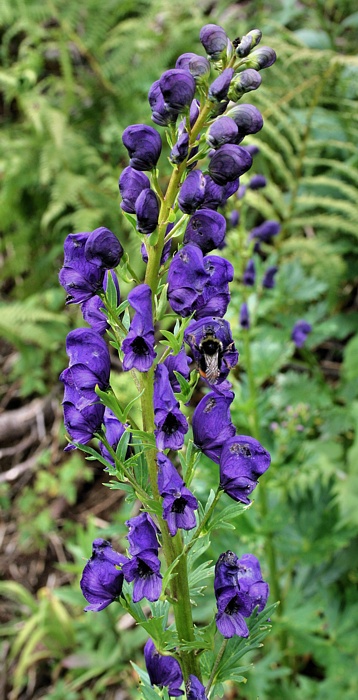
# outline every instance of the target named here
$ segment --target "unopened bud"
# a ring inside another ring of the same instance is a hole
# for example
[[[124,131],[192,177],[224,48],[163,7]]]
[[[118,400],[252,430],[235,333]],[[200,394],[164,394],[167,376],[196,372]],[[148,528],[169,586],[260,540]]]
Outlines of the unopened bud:
[[[260,75],[257,71],[252,68],[248,68],[236,76],[231,82],[228,94],[229,99],[235,102],[241,98],[243,94],[250,91],[255,90],[261,85],[262,79]]]

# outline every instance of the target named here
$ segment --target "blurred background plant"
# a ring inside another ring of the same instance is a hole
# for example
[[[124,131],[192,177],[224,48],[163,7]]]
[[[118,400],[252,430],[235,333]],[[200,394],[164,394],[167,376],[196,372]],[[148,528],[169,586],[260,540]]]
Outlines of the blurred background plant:
[[[235,317],[231,317],[241,355],[240,371],[235,374],[234,420],[239,432],[251,432],[253,407],[257,413],[262,439],[275,458],[267,479],[268,509],[252,509],[241,518],[238,531],[219,530],[211,558],[226,549],[249,551],[252,539],[273,543],[282,604],[263,654],[252,658],[256,668],[239,696],[248,700],[279,698],[335,700],[341,693],[348,700],[358,697],[355,632],[358,620],[356,597],[358,444],[355,431],[358,418],[357,208],[358,62],[356,56],[358,17],[354,0],[254,0],[250,2],[145,0],[86,0],[3,0],[0,7],[1,56],[0,109],[2,132],[1,171],[0,367],[3,390],[0,418],[0,451],[3,466],[0,477],[3,595],[0,698],[50,698],[54,700],[135,699],[137,678],[128,660],[139,662],[143,635],[116,606],[95,617],[84,614],[78,579],[95,536],[114,538],[119,548],[125,520],[133,512],[120,491],[110,491],[104,502],[97,487],[105,478],[100,466],[76,454],[65,457],[57,376],[66,364],[64,337],[79,321],[76,308],[64,309],[64,295],[57,281],[65,235],[72,231],[91,230],[103,224],[118,234],[132,261],[138,244],[119,209],[117,179],[127,160],[120,137],[127,124],[149,120],[147,93],[151,83],[185,51],[203,52],[198,38],[201,25],[213,21],[240,35],[257,26],[279,57],[252,100],[264,114],[264,130],[249,142],[260,146],[254,168],[268,180],[265,189],[245,191],[247,231],[268,219],[281,221],[281,232],[267,253],[269,263],[278,267],[276,287],[263,296],[258,287],[250,290],[249,305],[253,323],[246,340],[237,322],[243,294],[239,278],[231,285]],[[293,323],[305,317],[314,327],[303,349],[297,351],[290,339]],[[204,457],[201,462],[203,494],[214,479]],[[200,609],[201,620],[214,605],[209,586]],[[232,257],[238,252],[234,229],[229,235]],[[125,396],[126,386],[118,374],[117,396]]]

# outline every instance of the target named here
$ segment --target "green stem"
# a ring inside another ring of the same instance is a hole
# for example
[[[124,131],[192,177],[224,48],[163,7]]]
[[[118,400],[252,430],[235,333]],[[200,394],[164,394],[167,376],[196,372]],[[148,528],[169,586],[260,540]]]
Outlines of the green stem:
[[[144,504],[149,504],[150,500],[147,493],[138,485],[134,477],[127,469],[119,459],[115,452],[111,446],[108,442],[104,434],[99,436],[102,443],[103,443],[108,451],[111,455],[114,461],[116,466],[121,470],[129,483],[130,483],[134,490],[138,499]]]
[[[208,696],[210,690],[213,683],[221,660],[225,651],[228,641],[228,639],[224,638],[222,644],[220,648],[213,667],[208,683],[205,690],[206,695]]]

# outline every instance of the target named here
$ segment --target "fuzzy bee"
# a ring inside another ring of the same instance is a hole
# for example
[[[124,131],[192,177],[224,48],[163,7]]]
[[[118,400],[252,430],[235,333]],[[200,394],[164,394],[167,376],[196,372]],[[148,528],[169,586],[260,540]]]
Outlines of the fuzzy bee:
[[[238,355],[233,342],[228,322],[220,318],[213,317],[209,319],[204,318],[192,323],[186,332],[185,337],[186,342],[190,345],[201,376],[207,380],[209,384],[217,384],[223,381],[226,377],[230,369],[237,363]]]

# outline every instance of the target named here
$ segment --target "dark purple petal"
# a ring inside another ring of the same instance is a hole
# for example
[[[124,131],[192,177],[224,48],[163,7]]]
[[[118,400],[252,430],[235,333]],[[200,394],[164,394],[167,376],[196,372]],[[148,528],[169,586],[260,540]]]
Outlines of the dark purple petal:
[[[135,214],[135,202],[143,190],[150,188],[150,182],[148,177],[142,172],[128,166],[123,171],[119,179],[119,188],[122,200],[120,207],[126,212]]]
[[[148,96],[149,103],[152,111],[152,120],[157,124],[164,127],[171,123],[175,123],[180,111],[171,109],[165,104],[163,95],[160,88],[159,79],[152,84],[152,85],[149,91]]]
[[[270,289],[274,288],[275,284],[275,276],[278,271],[278,267],[276,266],[270,266],[266,269],[262,282],[262,286],[265,288]]]
[[[238,40],[234,42],[235,50],[236,54],[241,58],[246,56],[250,53],[251,49],[255,47],[260,41],[262,37],[262,33],[261,30],[253,29],[243,36],[240,41]]]
[[[226,143],[235,143],[238,135],[238,128],[234,120],[227,116],[223,116],[213,122],[208,131],[207,136],[207,141],[211,148],[216,149]]]
[[[163,73],[159,81],[159,85],[164,99],[165,105],[171,109],[181,111],[190,105],[194,97],[196,87],[194,78],[188,70],[179,69],[171,69]]]
[[[214,210],[208,209],[200,209],[189,220],[184,236],[184,244],[195,243],[205,254],[222,244],[225,236],[226,228],[226,221],[224,216]]]
[[[292,339],[297,348],[301,348],[304,344],[306,340],[307,336],[312,330],[312,325],[304,320],[300,320],[295,323],[291,335],[291,339]]]
[[[179,528],[187,530],[194,528],[196,524],[196,520],[194,512],[198,507],[197,499],[193,495],[185,486],[183,481],[172,463],[165,455],[158,453],[157,457],[158,469],[158,487],[160,495],[163,497],[163,517],[167,522],[170,535],[174,536]]]
[[[78,364],[84,364],[91,369],[103,386],[107,385],[109,380],[110,364],[110,358],[107,344],[100,335],[91,329],[83,328],[79,328],[72,331],[67,335],[66,342],[66,351],[69,358],[69,367]]]
[[[205,186],[206,184],[204,176],[200,170],[194,170],[188,174],[181,187],[178,198],[178,203],[180,210],[188,214],[193,214],[200,206],[204,200],[205,192]]]
[[[258,89],[261,84],[262,79],[259,73],[255,69],[249,68],[235,76],[231,82],[228,95],[229,99],[235,102],[241,98],[243,94]]]
[[[205,195],[201,207],[202,208],[217,210],[218,207],[224,204],[224,187],[216,184],[209,175],[205,175]]]
[[[176,355],[171,354],[165,359],[164,363],[168,370],[169,375],[169,379],[173,392],[180,392],[180,385],[174,371],[180,373],[187,381],[190,375],[189,366],[191,364],[191,360],[186,354],[184,348]]]
[[[123,249],[115,234],[105,227],[99,227],[90,233],[85,244],[84,254],[87,261],[101,268],[108,269],[117,267],[123,255]]]
[[[159,201],[154,191],[150,189],[144,189],[138,197],[135,203],[135,211],[137,218],[137,230],[143,234],[151,234],[156,228],[158,223],[159,209]]]
[[[81,444],[86,444],[92,439],[94,434],[100,430],[104,412],[104,406],[98,402],[85,406],[80,410],[72,403],[66,401],[63,403],[64,421],[65,428],[72,440]],[[70,446],[64,449],[74,449]]]
[[[103,423],[105,427],[105,435],[108,442],[114,451],[115,453],[119,442],[125,430],[125,425],[121,422],[118,419],[112,411],[107,406],[104,412]],[[114,466],[114,461],[111,454],[102,442],[99,442],[99,447],[101,454],[108,462]]]
[[[114,551],[108,541],[101,539],[96,539],[93,543],[92,555],[85,566],[83,572],[80,584],[83,595],[90,604],[84,610],[97,612],[103,609],[113,602],[121,594],[123,582],[123,573],[115,567],[120,566],[126,561],[126,557]]]
[[[158,551],[159,544],[157,539],[157,535],[159,531],[151,516],[147,513],[143,512],[127,521],[126,524],[129,530],[127,537],[129,542],[129,554],[134,555],[141,554],[142,552],[147,550]]]
[[[122,565],[122,569],[124,577],[127,582],[134,582],[133,595],[133,603],[138,602],[145,597],[152,602],[158,600],[161,594],[162,584],[162,577],[160,573],[160,561],[154,551],[148,549],[139,553]]]
[[[275,63],[277,57],[275,51],[271,47],[265,46],[261,46],[253,51],[252,51],[245,62],[245,64],[249,67],[259,71],[265,68],[269,67]]]
[[[238,144],[247,134],[254,134],[261,130],[263,126],[263,118],[260,112],[254,105],[248,104],[238,104],[228,111],[228,117],[232,118],[238,128],[237,141]],[[247,147],[248,151],[251,147]]]
[[[199,82],[210,74],[211,67],[209,61],[204,57],[191,52],[180,55],[176,61],[175,68],[180,69],[189,70],[195,80]]]
[[[203,253],[197,245],[185,245],[173,258],[170,265],[168,273],[168,299],[170,304],[174,311],[182,316],[189,316],[193,311],[193,305],[198,296],[202,293],[205,284],[210,277],[204,267],[203,258]]]
[[[201,28],[200,34],[199,38],[207,53],[212,60],[216,61],[220,59],[222,52],[227,48],[228,38],[225,31],[221,26],[213,24],[207,24]]]
[[[234,436],[236,430],[231,420],[230,410],[230,406],[234,398],[233,392],[228,392],[224,394],[219,394],[215,392],[208,392],[195,408],[192,420],[193,437],[195,445],[201,449],[210,459],[219,464],[223,446],[227,440]]]
[[[186,684],[186,690],[187,700],[208,700],[206,695],[204,686],[194,674],[190,674],[188,680]]]
[[[169,696],[177,697],[185,694],[180,688],[183,682],[183,677],[179,662],[174,657],[166,655],[162,656],[156,649],[152,640],[149,639],[144,648],[144,654],[146,666],[151,684],[160,688],[167,687]]]
[[[105,313],[101,310],[104,309],[103,302],[99,296],[95,296],[82,303],[81,308],[82,314],[84,319],[96,333],[103,335],[109,326]],[[111,275],[114,284],[117,292],[117,306],[120,302],[120,293],[117,275],[113,270],[106,270],[103,285],[104,290],[107,291],[108,283],[108,276]]]
[[[142,124],[128,126],[124,131],[122,137],[122,141],[128,152],[130,157],[130,166],[137,170],[143,171],[148,170],[152,170],[156,165],[160,156],[162,145],[161,137],[153,127]]]
[[[255,283],[256,273],[255,264],[253,259],[250,259],[247,264],[244,271],[243,276],[243,284],[246,286],[253,286]]]
[[[252,177],[249,183],[248,187],[252,190],[257,190],[266,187],[267,182],[265,177],[263,175],[257,174]]]
[[[127,335],[122,344],[122,349],[124,354],[123,367],[125,371],[135,368],[139,371],[144,372],[149,370],[152,365],[155,358],[154,341],[154,329],[152,315],[151,290],[148,285],[142,284],[134,288],[128,295],[128,299],[135,312]]]
[[[156,368],[155,372],[154,389],[154,402],[155,424],[157,429],[155,433],[157,448],[161,451],[168,449],[172,449],[176,450],[182,447],[184,440],[184,436],[188,430],[188,424],[186,419],[179,409],[179,403],[175,398],[169,379],[169,373],[167,367],[163,364],[159,364]]]
[[[244,173],[249,170],[252,164],[252,159],[249,153],[242,147],[232,144],[224,144],[215,152],[210,161],[209,166],[209,174],[216,183],[220,185],[224,185],[235,180]]]
[[[217,602],[218,606],[218,612],[216,616],[216,622],[218,629],[225,638],[230,638],[236,635],[245,638],[249,636],[249,631],[246,623],[244,617],[249,617],[253,609],[251,599],[246,595],[229,589],[221,594]]]
[[[240,309],[239,322],[242,329],[247,330],[250,328],[250,317],[247,303],[243,302]]]
[[[233,280],[234,270],[230,262],[223,258],[216,256],[208,256],[204,256],[204,266],[210,276],[204,288],[203,293],[199,296],[194,305],[196,311],[195,316],[198,319],[207,316],[213,316],[222,317],[226,312],[230,299],[228,283]]]
[[[281,226],[279,222],[274,220],[267,220],[258,226],[252,229],[249,235],[249,240],[256,239],[260,242],[266,242],[279,233]]]
[[[81,303],[96,295],[102,288],[104,277],[104,269],[86,260],[85,255],[85,246],[90,233],[80,233],[67,236],[64,243],[64,267],[60,270],[59,277],[60,284],[64,287],[67,293],[66,304],[73,303]]]
[[[251,437],[239,435],[229,439],[223,447],[220,460],[220,483],[225,492],[235,500],[248,504],[250,502],[248,496],[256,487],[258,478],[268,469],[271,460],[270,455],[262,446],[258,441]]]
[[[182,163],[186,159],[188,155],[189,140],[189,136],[187,132],[183,132],[179,137],[177,141],[174,145],[171,151],[170,155],[170,159],[172,163],[178,164]]]
[[[214,81],[209,87],[208,96],[209,100],[214,101],[220,102],[227,98],[230,85],[232,79],[234,74],[234,68],[226,68]]]
[[[215,566],[214,591],[217,599],[220,597],[224,591],[233,590],[237,591],[238,587],[239,565],[239,560],[236,554],[229,550],[219,556],[218,560]]]

